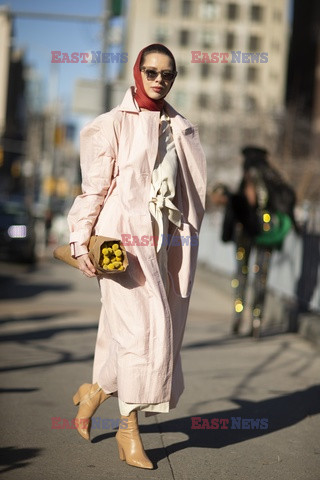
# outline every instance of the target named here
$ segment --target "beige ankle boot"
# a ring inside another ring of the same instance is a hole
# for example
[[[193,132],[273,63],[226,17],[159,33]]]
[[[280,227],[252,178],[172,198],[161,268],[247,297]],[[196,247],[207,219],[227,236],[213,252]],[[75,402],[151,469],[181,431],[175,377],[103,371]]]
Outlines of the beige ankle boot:
[[[122,421],[117,432],[116,437],[119,453],[120,460],[125,460],[128,465],[148,469],[153,469],[153,465],[145,453],[141,438],[139,431],[137,415],[137,411],[132,411],[129,416],[121,416]]]
[[[95,384],[85,384],[81,385],[76,393],[73,397],[74,405],[79,405],[79,409],[75,421],[75,425],[80,435],[86,440],[90,440],[91,418],[94,414],[98,407],[107,399],[112,395],[110,394],[106,394],[96,382]]]

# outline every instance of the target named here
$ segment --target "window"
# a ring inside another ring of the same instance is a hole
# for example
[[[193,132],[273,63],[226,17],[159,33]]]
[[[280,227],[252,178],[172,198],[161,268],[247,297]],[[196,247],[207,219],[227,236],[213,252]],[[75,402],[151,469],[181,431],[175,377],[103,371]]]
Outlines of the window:
[[[248,68],[247,74],[247,78],[248,82],[252,83],[256,83],[258,80],[258,70],[256,67],[250,66]]]
[[[162,27],[158,27],[156,31],[156,42],[162,43],[166,43],[168,39],[168,33],[166,28]]]
[[[229,142],[231,140],[232,136],[232,131],[230,127],[225,125],[222,125],[218,127],[218,131],[219,141],[225,142]]]
[[[205,93],[200,93],[198,97],[198,104],[200,108],[209,108],[209,95]]]
[[[245,110],[248,111],[256,111],[257,109],[257,102],[255,98],[256,97],[250,96],[252,95],[247,95],[244,100],[245,105]]]
[[[238,19],[239,15],[239,5],[238,5],[234,3],[231,3],[227,5],[227,18],[230,20],[234,20]]]
[[[257,36],[253,35],[252,34],[249,38],[248,47],[250,51],[257,51],[261,49],[261,38]]]
[[[208,78],[209,74],[210,74],[210,67],[211,65],[207,63],[202,63],[201,66],[201,77],[204,78]]]
[[[203,2],[200,7],[200,17],[205,20],[211,20],[218,17],[219,11],[219,7],[217,6],[215,1],[211,0],[203,0]]]
[[[174,98],[174,103],[177,107],[178,108],[182,109],[187,107],[187,97],[185,92],[183,91],[175,91]]]
[[[157,11],[158,15],[165,15],[168,13],[169,5],[169,0],[158,0],[157,3]]]
[[[231,65],[227,64],[226,64],[224,68],[223,75],[223,79],[228,81],[233,79],[233,67]]]
[[[213,45],[213,36],[212,32],[208,31],[204,31],[203,33],[202,31],[202,38],[201,45],[202,43],[202,48],[211,48]]]
[[[233,33],[229,32],[228,32],[226,36],[226,49],[234,49],[235,47],[235,35]]]
[[[180,46],[188,46],[189,42],[190,32],[187,30],[181,30],[180,33]]]
[[[226,111],[230,110],[232,106],[232,102],[231,97],[229,93],[224,92],[221,97],[221,102],[220,104],[221,110]]]
[[[201,47],[206,49],[210,49],[217,48],[217,47],[220,43],[220,33],[215,31],[210,30],[212,31],[205,31],[201,32]]]
[[[187,74],[187,67],[184,65],[180,65],[177,70],[178,72],[179,77],[185,77]]]
[[[252,21],[254,21],[261,22],[263,19],[263,7],[259,5],[252,5],[251,8],[251,14],[250,16]]]
[[[182,10],[181,13],[183,17],[189,17],[191,16],[192,8],[192,0],[182,0],[181,9]]]

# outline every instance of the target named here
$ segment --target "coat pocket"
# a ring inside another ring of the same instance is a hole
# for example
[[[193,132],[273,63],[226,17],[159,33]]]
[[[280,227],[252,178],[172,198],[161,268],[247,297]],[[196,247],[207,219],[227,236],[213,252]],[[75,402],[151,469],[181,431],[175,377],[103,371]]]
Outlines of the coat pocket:
[[[198,232],[190,225],[186,223],[182,223],[181,227],[176,229],[170,240],[168,251],[168,272],[171,279],[174,290],[177,295],[185,298],[190,296],[193,284],[195,273],[197,260],[199,241]]]

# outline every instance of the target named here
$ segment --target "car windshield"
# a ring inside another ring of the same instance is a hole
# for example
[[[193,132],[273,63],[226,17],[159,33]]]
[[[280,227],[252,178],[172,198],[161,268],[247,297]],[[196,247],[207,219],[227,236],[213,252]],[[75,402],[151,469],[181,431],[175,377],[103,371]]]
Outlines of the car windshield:
[[[28,216],[25,208],[23,205],[15,203],[7,203],[3,204],[0,204],[0,220],[2,221],[9,218],[15,221],[16,222],[24,222]]]

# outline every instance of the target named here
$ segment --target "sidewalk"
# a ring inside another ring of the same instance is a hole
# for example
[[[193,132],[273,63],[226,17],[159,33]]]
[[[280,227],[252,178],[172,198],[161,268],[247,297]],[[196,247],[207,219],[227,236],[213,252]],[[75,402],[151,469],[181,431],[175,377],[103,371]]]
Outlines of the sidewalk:
[[[320,351],[320,313],[312,311],[305,313],[296,314],[293,300],[272,290],[267,293],[265,318],[263,324],[263,329],[264,333],[276,332],[280,333],[291,332],[296,333],[309,341]],[[227,274],[213,271],[201,265],[200,269],[202,273],[206,272],[210,283],[223,292],[231,294],[231,287],[230,289],[231,278]],[[245,328],[249,331],[249,323],[248,312],[246,316]],[[251,290],[249,286],[249,298],[250,300]]]
[[[272,321],[266,325],[261,339],[256,341],[246,335],[249,324],[244,325],[242,334],[237,339],[230,335],[232,300],[228,279],[199,267],[196,277],[182,352],[182,359],[185,378],[185,389],[177,408],[168,413],[146,418],[140,414],[141,433],[146,450],[156,469],[151,471],[133,468],[120,461],[114,436],[117,430],[93,428],[90,443],[82,439],[76,431],[68,429],[52,429],[52,417],[72,419],[78,410],[72,405],[72,397],[78,385],[91,379],[93,353],[99,310],[99,293],[95,282],[84,278],[77,271],[53,261],[40,265],[38,271],[18,273],[0,284],[5,299],[1,303],[0,321],[2,348],[1,388],[2,398],[2,468],[4,480],[70,480],[99,479],[220,480],[244,479],[249,480],[319,480],[320,462],[320,387],[319,383],[320,355],[314,346],[297,334],[282,333],[285,329],[281,321]],[[117,402],[113,397],[101,406],[94,417],[106,420],[119,418]],[[219,429],[195,429],[190,427],[205,424],[216,418]],[[275,307],[271,297],[269,310]]]

